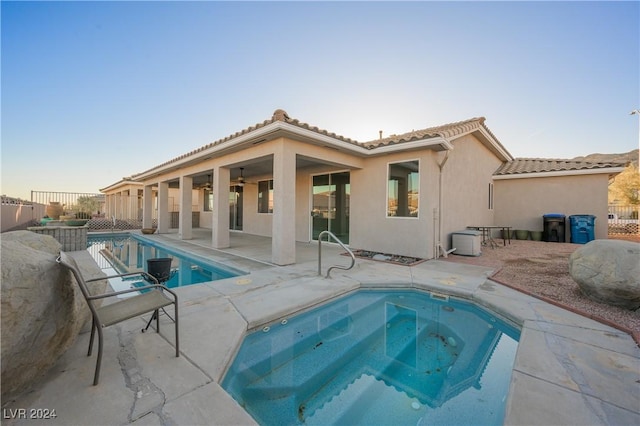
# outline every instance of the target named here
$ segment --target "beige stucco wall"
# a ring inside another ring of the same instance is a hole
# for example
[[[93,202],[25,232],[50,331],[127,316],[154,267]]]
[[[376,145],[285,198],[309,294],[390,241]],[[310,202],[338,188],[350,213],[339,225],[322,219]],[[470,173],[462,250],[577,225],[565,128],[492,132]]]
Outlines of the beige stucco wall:
[[[5,232],[17,229],[24,229],[28,223],[30,226],[32,221],[36,220],[38,221],[44,217],[46,213],[46,205],[37,203],[28,205],[24,204],[3,204],[1,206],[0,219],[1,217],[1,232]]]
[[[502,163],[483,145],[473,137],[468,135],[453,142],[454,148],[449,154],[449,158],[443,169],[443,204],[442,208],[443,222],[443,243],[446,249],[451,249],[451,232],[463,230],[468,226],[493,225],[495,210],[489,209],[489,184],[493,182],[493,173]]]
[[[444,159],[444,153],[425,149],[364,158],[325,147],[283,138],[214,158],[170,172],[145,184],[178,179],[180,175],[189,176],[219,167],[225,167],[244,162],[250,168],[250,159],[270,157],[279,144],[285,144],[288,150],[296,152],[299,157],[317,161],[316,165],[296,169],[295,198],[295,241],[310,241],[312,175],[349,171],[351,188],[350,211],[350,247],[424,258],[433,258],[436,252],[435,245],[438,233],[437,212],[439,204],[439,174],[438,163]],[[446,250],[450,247],[450,233],[474,224],[493,224],[493,211],[488,209],[488,188],[492,172],[501,164],[485,147],[472,136],[468,135],[456,141],[443,170],[442,229],[442,242]],[[419,213],[418,218],[387,217],[387,172],[389,164],[412,160],[420,161],[420,178]],[[274,176],[253,176],[243,189],[243,233],[273,236],[273,214],[257,213],[257,181],[270,179]],[[193,197],[197,210],[201,212],[200,226],[206,228],[212,227],[212,213],[203,211],[202,191],[195,191]],[[172,190],[170,196],[175,196],[178,190]]]
[[[287,164],[300,159],[311,160],[314,164],[295,168],[295,205],[286,205],[295,211],[286,217],[286,224],[294,220],[293,228],[280,225],[274,228],[274,214],[257,213],[257,181],[273,179],[273,175],[251,176],[243,190],[243,232],[250,234],[270,236],[281,228],[295,236],[295,241],[310,241],[312,175],[349,171],[351,191],[350,204],[350,247],[422,258],[433,258],[436,254],[436,246],[440,225],[437,220],[440,207],[442,235],[442,243],[445,249],[451,249],[451,233],[471,226],[494,225],[507,225],[517,229],[542,230],[542,214],[557,211],[568,216],[572,214],[593,214],[600,218],[596,223],[596,238],[606,238],[607,190],[607,175],[583,175],[576,177],[494,180],[492,174],[501,164],[500,160],[472,135],[467,135],[452,142],[453,146],[441,175],[437,164],[445,159],[445,152],[437,152],[426,148],[369,157],[365,157],[287,138],[281,138],[218,156],[168,172],[160,177],[154,177],[143,184],[150,185],[204,173],[220,168],[244,166],[249,171],[252,161],[263,161],[270,158],[286,158]],[[419,214],[417,218],[387,217],[387,173],[389,163],[418,160],[420,164]],[[200,227],[211,228],[213,224],[213,213],[203,211],[203,191],[195,191],[192,197],[196,210],[201,212]],[[494,183],[494,209],[489,207],[489,186]],[[293,188],[288,178],[279,182],[287,188]],[[171,190],[170,198],[178,200],[178,190]],[[442,176],[442,202],[440,206],[439,180]],[[289,204],[290,197],[279,200]],[[289,174],[292,170],[285,164],[285,168]]]
[[[366,159],[364,169],[351,171],[351,204],[350,245],[354,248],[425,258],[433,257],[433,208],[437,202],[437,194],[434,189],[435,163],[435,152],[427,150],[413,152],[395,153],[390,155]],[[417,218],[403,217],[387,217],[387,172],[389,163],[404,162],[418,159],[420,170],[419,193],[419,212]]]
[[[495,224],[500,225],[507,225],[517,229],[536,231],[543,231],[543,214],[556,213],[564,214],[567,218],[566,227],[566,241],[570,242],[569,223],[569,215],[588,214],[596,216],[595,238],[600,239],[607,238],[607,210],[608,174],[603,174],[495,180]]]

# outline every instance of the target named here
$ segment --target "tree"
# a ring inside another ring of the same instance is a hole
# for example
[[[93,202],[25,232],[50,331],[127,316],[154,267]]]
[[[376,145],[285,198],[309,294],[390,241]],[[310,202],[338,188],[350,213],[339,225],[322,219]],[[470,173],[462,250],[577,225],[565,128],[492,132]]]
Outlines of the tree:
[[[624,171],[617,175],[609,186],[608,195],[608,200],[610,204],[632,205],[636,206],[640,205],[640,174],[637,167],[632,164],[629,164]]]
[[[101,205],[100,201],[94,197],[88,196],[81,196],[77,198],[77,205],[78,211],[90,214],[97,211]]]

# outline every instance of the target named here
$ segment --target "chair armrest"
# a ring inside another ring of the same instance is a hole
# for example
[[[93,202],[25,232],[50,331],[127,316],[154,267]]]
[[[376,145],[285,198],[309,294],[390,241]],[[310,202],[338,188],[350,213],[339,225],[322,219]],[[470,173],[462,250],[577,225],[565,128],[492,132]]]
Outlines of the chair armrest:
[[[123,294],[131,293],[136,292],[140,292],[141,290],[157,288],[161,290],[161,291],[165,291],[173,295],[174,300],[177,302],[177,294],[163,285],[159,284],[153,284],[115,292],[99,294],[89,296],[87,299],[91,300],[102,299]]]
[[[123,277],[128,276],[141,275],[146,278],[148,278],[157,284],[159,284],[158,280],[153,276],[143,271],[139,271],[137,272],[133,272],[114,275],[113,275],[85,280],[86,283],[91,282],[113,278]]]

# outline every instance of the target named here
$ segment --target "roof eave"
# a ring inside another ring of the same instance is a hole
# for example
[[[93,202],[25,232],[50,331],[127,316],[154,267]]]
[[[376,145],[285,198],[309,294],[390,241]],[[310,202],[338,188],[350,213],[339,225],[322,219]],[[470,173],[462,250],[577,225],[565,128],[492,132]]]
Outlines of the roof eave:
[[[479,132],[487,142],[489,149],[503,161],[513,161],[514,158],[502,145],[485,126],[481,126],[475,130]]]
[[[260,142],[267,137],[274,138],[278,136],[297,136],[316,145],[331,147],[363,157],[404,150],[424,148],[430,148],[438,150],[448,150],[453,149],[453,145],[446,139],[441,137],[428,138],[368,149],[360,144],[346,142],[337,138],[281,121],[277,121],[222,143],[214,144],[207,148],[170,162],[164,165],[158,166],[134,176],[135,181],[143,181],[158,175],[225,153],[239,150],[246,145]]]
[[[603,174],[614,175],[619,174],[626,169],[623,167],[612,167],[608,168],[603,168],[591,169],[569,170],[542,172],[529,172],[509,174],[499,175],[494,175],[492,180],[507,180],[512,179],[537,178],[567,176],[586,175]]]
[[[437,137],[424,138],[418,140],[385,145],[369,149],[367,154],[371,156],[386,154],[392,152],[418,149],[425,148],[433,149],[437,151],[453,150],[453,145],[446,139],[437,135]]]
[[[131,185],[139,186],[141,183],[132,179],[132,178],[127,177],[129,178],[124,178],[119,181],[112,184],[106,187],[102,188],[99,189],[99,192],[106,192],[111,191],[120,187]]]
[[[259,128],[248,133],[240,135],[230,140],[219,143],[215,143],[204,149],[196,151],[179,158],[136,175],[134,178],[139,181],[143,181],[158,175],[184,167],[213,157],[228,152],[240,149],[240,147],[250,143],[257,143],[278,130],[278,121]]]

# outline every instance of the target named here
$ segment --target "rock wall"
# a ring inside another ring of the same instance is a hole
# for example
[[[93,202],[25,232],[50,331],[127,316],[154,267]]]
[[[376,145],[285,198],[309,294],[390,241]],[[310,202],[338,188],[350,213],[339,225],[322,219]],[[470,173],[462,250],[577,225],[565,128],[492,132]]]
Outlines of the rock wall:
[[[27,231],[2,233],[1,250],[1,360],[2,398],[3,404],[10,397],[25,389],[45,373],[72,344],[90,316],[86,303],[70,272],[55,262],[62,245],[52,237]],[[94,261],[92,275],[102,274]],[[106,281],[100,281],[97,287],[104,288]],[[75,252],[90,257],[88,252]],[[83,264],[87,267],[86,259]]]

